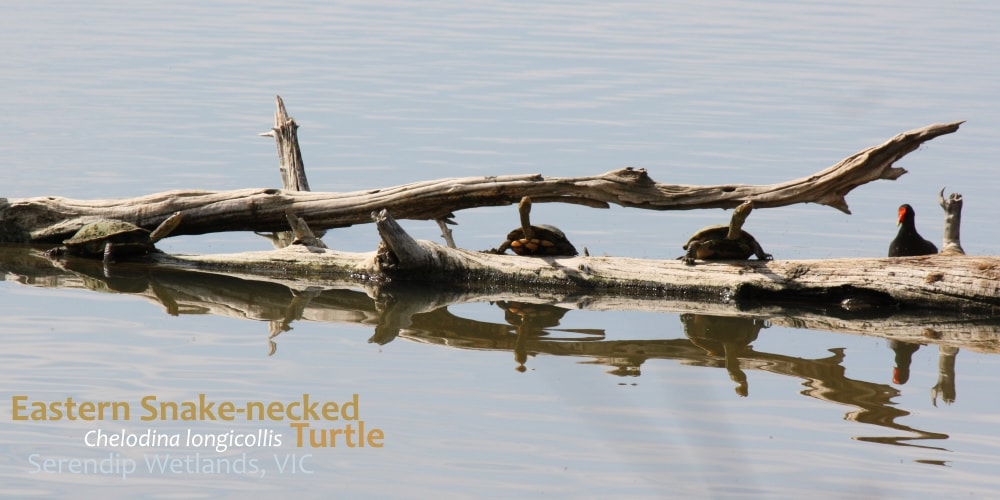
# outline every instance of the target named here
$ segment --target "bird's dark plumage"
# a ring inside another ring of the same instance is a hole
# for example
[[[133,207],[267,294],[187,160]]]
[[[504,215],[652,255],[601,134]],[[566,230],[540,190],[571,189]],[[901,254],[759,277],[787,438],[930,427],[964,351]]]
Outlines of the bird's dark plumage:
[[[907,204],[899,206],[898,219],[899,230],[897,235],[890,245],[889,249],[888,256],[893,257],[914,256],[934,254],[938,253],[938,249],[934,244],[920,236],[915,227],[915,213],[912,207]]]

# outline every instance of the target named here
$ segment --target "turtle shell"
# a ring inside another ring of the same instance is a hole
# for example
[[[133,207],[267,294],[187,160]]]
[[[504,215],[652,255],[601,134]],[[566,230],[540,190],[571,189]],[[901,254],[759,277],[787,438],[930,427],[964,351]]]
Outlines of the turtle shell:
[[[111,243],[122,249],[133,247],[136,252],[149,250],[153,248],[149,235],[149,231],[127,222],[115,220],[102,220],[85,225],[72,237],[63,242],[68,252],[85,256],[98,256],[103,254],[107,243]]]
[[[753,202],[749,200],[742,203],[735,208],[729,224],[708,226],[694,233],[683,247],[686,251],[685,255],[679,258],[687,265],[693,265],[696,259],[737,260],[746,260],[753,254],[760,260],[771,260],[772,256],[764,252],[757,240],[749,233],[741,229],[747,217],[753,209]]]
[[[749,232],[741,230],[738,238],[731,240],[727,238],[730,225],[716,225],[703,228],[692,235],[682,249],[687,250],[694,244],[695,246],[693,258],[705,260],[744,260],[755,254],[759,256],[764,253],[757,241]]]
[[[504,246],[509,246],[517,255],[526,256],[577,256],[578,252],[561,230],[553,226],[547,225],[532,225],[534,236],[530,239],[526,239],[522,228],[516,228],[508,234]]]

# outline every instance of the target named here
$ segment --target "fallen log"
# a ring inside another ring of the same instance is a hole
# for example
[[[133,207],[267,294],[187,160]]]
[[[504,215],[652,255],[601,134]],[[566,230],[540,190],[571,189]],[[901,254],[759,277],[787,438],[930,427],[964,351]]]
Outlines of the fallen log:
[[[442,179],[371,190],[342,193],[296,191],[276,189],[247,189],[228,191],[175,190],[126,199],[104,200],[76,200],[52,196],[18,199],[0,199],[0,242],[58,243],[74,234],[82,226],[100,218],[123,220],[151,230],[176,211],[184,212],[184,221],[170,236],[230,231],[286,232],[288,211],[304,219],[314,231],[370,222],[370,212],[386,209],[399,219],[448,220],[455,211],[477,207],[510,205],[529,195],[536,202],[562,202],[604,208],[610,204],[652,210],[684,210],[708,208],[732,208],[751,198],[758,209],[817,202],[850,214],[845,195],[856,187],[880,179],[896,179],[907,171],[892,164],[930,139],[957,131],[962,122],[930,125],[899,134],[884,143],[859,152],[822,171],[806,177],[772,185],[729,184],[708,186],[672,185],[655,182],[644,169],[625,168],[593,176],[558,178],[532,174]]]
[[[530,288],[592,290],[615,295],[658,297],[677,299],[743,303],[807,303],[832,305],[845,310],[875,308],[930,308],[939,310],[1000,311],[1000,258],[958,255],[934,255],[915,257],[753,261],[713,261],[690,266],[679,260],[640,259],[624,257],[522,257],[456,249],[410,237],[385,210],[374,216],[383,243],[377,252],[356,253],[294,245],[281,250],[233,254],[155,257],[162,265],[226,272],[251,272],[264,276],[296,276],[303,279],[350,275],[358,280],[423,282],[473,288]]]
[[[353,193],[309,193],[294,135],[295,127],[280,102],[273,134],[281,154],[283,189],[254,189],[224,192],[177,191],[124,200],[81,201],[50,197],[0,201],[0,242],[59,242],[95,218],[121,219],[152,229],[176,210],[184,212],[184,223],[173,235],[235,230],[286,232],[279,246],[297,242],[279,250],[229,255],[180,256],[152,255],[153,265],[129,263],[107,267],[98,262],[51,261],[36,252],[26,266],[36,270],[28,273],[0,262],[1,275],[28,285],[76,288],[134,294],[163,305],[169,314],[216,314],[268,322],[269,353],[275,353],[275,337],[300,320],[348,322],[375,326],[371,342],[383,344],[399,338],[458,347],[511,350],[521,370],[530,354],[588,356],[623,375],[634,375],[647,358],[665,358],[726,367],[744,396],[747,382],[740,368],[769,370],[811,380],[817,397],[850,404],[857,398],[840,399],[829,387],[849,387],[843,394],[882,394],[878,404],[861,412],[890,408],[894,388],[881,384],[858,384],[842,377],[842,351],[827,359],[810,360],[754,351],[750,345],[760,328],[773,324],[874,336],[916,344],[939,344],[942,354],[938,390],[946,402],[954,401],[954,360],[959,348],[1000,353],[1000,327],[992,316],[1000,305],[1000,258],[935,255],[911,258],[716,262],[685,266],[681,261],[602,257],[526,258],[466,251],[410,238],[392,218],[437,220],[445,234],[453,211],[480,206],[513,204],[527,194],[539,201],[560,201],[605,208],[609,204],[656,210],[731,208],[750,198],[759,209],[812,201],[849,213],[845,197],[856,186],[879,179],[896,179],[906,171],[891,165],[929,139],[957,130],[961,122],[933,125],[900,134],[884,144],[864,150],[813,176],[774,185],[671,186],[654,182],[644,170],[622,169],[591,177],[547,178],[537,175],[446,179]],[[605,340],[603,331],[560,330],[546,318],[572,309],[680,312],[687,340]],[[310,232],[374,221],[383,241],[377,252],[349,253],[328,249]],[[448,305],[488,301],[501,306],[507,324],[459,318],[448,312]],[[955,194],[946,202],[941,194],[941,206],[953,214],[954,230],[945,229],[945,249],[961,254],[958,226],[962,198]],[[535,314],[509,320],[507,312],[531,310],[523,304],[537,304]],[[741,338],[715,339],[719,327]]]
[[[274,275],[314,276],[347,275],[363,279],[441,283],[464,287],[579,289],[621,295],[741,303],[805,303],[825,305],[848,311],[878,308],[919,308],[992,312],[1000,309],[1000,258],[976,257],[954,253],[915,257],[764,261],[713,261],[690,266],[679,260],[657,260],[620,257],[519,257],[456,249],[412,238],[385,209],[372,215],[382,240],[379,250],[368,253],[350,253],[295,245],[279,252],[255,252],[230,255],[162,257],[162,263],[221,271],[254,270],[259,273]],[[946,241],[960,247],[956,222],[960,217],[961,203],[941,203],[946,212]],[[951,200],[961,200],[961,196],[953,193]]]
[[[296,136],[297,125],[288,115],[279,96],[272,132],[278,146],[283,189],[253,189],[224,192],[174,191],[130,199],[85,201],[51,197],[0,201],[0,242],[60,242],[88,222],[101,218],[125,220],[143,227],[155,226],[172,213],[183,212],[183,222],[170,235],[236,230],[267,231],[283,234],[277,246],[302,243],[273,251],[211,256],[154,256],[161,265],[273,275],[294,273],[304,278],[340,275],[362,280],[504,285],[605,291],[612,294],[726,301],[775,300],[809,297],[810,301],[841,304],[845,307],[884,307],[909,306],[992,310],[997,304],[996,258],[859,259],[816,261],[735,262],[685,266],[681,262],[608,257],[520,258],[474,252],[412,239],[393,218],[437,220],[448,237],[445,224],[457,209],[509,204],[529,195],[537,201],[559,201],[606,208],[609,203],[652,210],[683,210],[699,208],[730,208],[750,199],[758,209],[807,202],[824,204],[849,213],[845,197],[854,187],[879,179],[895,179],[907,171],[892,164],[927,140],[956,131],[962,122],[931,125],[899,134],[885,143],[863,150],[812,176],[767,186],[729,184],[713,186],[666,185],[653,181],[645,170],[628,168],[588,177],[546,178],[539,175],[446,179],[353,193],[310,193]],[[327,249],[311,232],[374,220],[383,242],[376,252],[356,254]],[[960,210],[960,197],[950,202]]]

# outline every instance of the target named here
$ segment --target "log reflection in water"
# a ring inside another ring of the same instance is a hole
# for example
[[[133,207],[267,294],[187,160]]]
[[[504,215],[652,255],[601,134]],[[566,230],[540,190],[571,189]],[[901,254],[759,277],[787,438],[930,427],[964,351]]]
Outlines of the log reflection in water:
[[[295,320],[372,325],[371,343],[385,344],[397,338],[464,349],[512,351],[518,370],[523,371],[533,355],[585,357],[589,363],[613,367],[609,373],[619,376],[641,376],[641,367],[648,359],[672,359],[684,364],[725,368],[735,383],[738,395],[750,395],[747,371],[758,370],[803,379],[804,395],[857,408],[846,415],[846,419],[906,432],[908,436],[862,437],[858,440],[910,446],[914,440],[946,439],[948,435],[923,431],[896,423],[909,413],[893,404],[900,391],[889,385],[846,378],[841,349],[831,349],[831,357],[811,359],[755,351],[752,344],[769,324],[791,324],[865,335],[873,335],[925,344],[938,343],[941,354],[938,383],[931,391],[935,403],[939,394],[947,404],[955,400],[955,357],[959,345],[987,352],[997,352],[998,323],[976,319],[934,318],[934,329],[927,327],[928,318],[904,316],[845,318],[771,308],[745,313],[731,304],[711,304],[588,295],[557,295],[538,291],[493,289],[479,292],[462,289],[429,292],[429,288],[410,283],[403,285],[369,283],[347,278],[312,279],[304,283],[290,278],[250,279],[232,273],[222,274],[124,264],[107,269],[98,261],[70,259],[61,265],[24,250],[0,253],[0,267],[6,278],[28,286],[86,289],[104,293],[132,294],[162,305],[168,315],[209,314],[267,322],[269,351],[274,355],[277,335],[290,330]],[[680,314],[686,338],[647,340],[614,339],[622,333],[599,330],[558,328],[565,315],[574,309],[607,310],[634,310]],[[462,318],[449,311],[448,306],[489,301],[499,307],[497,322]],[[960,332],[951,336],[940,332]]]
[[[931,390],[932,403],[936,408],[938,396],[940,395],[944,403],[949,405],[953,403],[957,396],[955,370],[955,362],[959,349],[952,346],[939,346],[939,353],[938,382]]]

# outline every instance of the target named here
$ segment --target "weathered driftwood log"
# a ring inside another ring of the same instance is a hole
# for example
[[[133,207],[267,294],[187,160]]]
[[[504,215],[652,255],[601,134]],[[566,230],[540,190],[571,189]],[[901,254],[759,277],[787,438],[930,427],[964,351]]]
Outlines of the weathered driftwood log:
[[[906,171],[892,164],[928,140],[956,131],[962,122],[931,125],[899,134],[885,143],[861,151],[824,170],[804,178],[771,185],[730,184],[710,186],[669,185],[656,182],[642,169],[625,168],[594,176],[563,178],[523,175],[458,178],[420,182],[394,187],[347,193],[304,192],[273,189],[247,189],[221,192],[199,191],[171,191],[129,199],[107,200],[77,200],[55,197],[41,197],[9,200],[0,198],[0,242],[60,242],[97,217],[123,220],[151,229],[177,210],[184,212],[184,222],[171,234],[176,235],[231,231],[283,231],[287,229],[286,211],[290,210],[316,230],[367,223],[371,212],[385,208],[400,219],[441,220],[460,209],[513,204],[527,194],[537,202],[558,201],[605,208],[609,203],[652,210],[682,210],[706,208],[732,208],[751,198],[759,209],[807,202],[824,204],[849,213],[845,197],[855,187],[879,179],[896,179]]]
[[[360,279],[441,283],[461,287],[588,290],[617,295],[744,303],[813,303],[849,310],[884,307],[923,308],[992,312],[1000,309],[1000,258],[953,255],[938,255],[902,258],[868,258],[785,261],[720,261],[688,266],[677,260],[656,260],[615,257],[586,257],[545,258],[499,255],[455,249],[410,237],[385,210],[374,216],[383,242],[378,252],[348,253],[296,245],[277,251],[221,255],[156,257],[163,264],[196,267],[203,270],[240,271],[251,269],[260,275],[309,277],[350,276]]]
[[[811,177],[769,186],[669,186],[655,183],[641,170],[624,169],[599,176],[558,179],[527,176],[455,179],[411,184],[388,189],[341,195],[275,190],[248,190],[225,193],[173,192],[129,200],[81,202],[56,198],[36,198],[0,204],[0,227],[6,240],[47,241],[67,237],[80,224],[97,217],[133,220],[140,225],[158,224],[161,211],[183,210],[186,222],[173,234],[187,234],[231,229],[286,230],[289,223],[298,233],[299,244],[282,251],[178,258],[156,257],[162,262],[219,270],[249,270],[261,274],[294,273],[304,277],[337,275],[386,280],[425,281],[472,284],[487,282],[490,286],[513,285],[601,291],[616,294],[692,299],[784,301],[806,297],[815,302],[840,303],[853,307],[908,305],[991,310],[997,306],[997,262],[991,258],[905,261],[878,259],[725,263],[687,267],[678,262],[620,258],[521,259],[460,250],[410,238],[385,209],[401,210],[407,218],[444,220],[457,208],[508,203],[523,196],[604,206],[608,201],[625,206],[664,210],[733,206],[749,198],[760,208],[806,202],[822,203],[847,211],[845,196],[854,187],[880,178],[894,179],[906,171],[891,164],[927,140],[957,130],[961,122],[929,126],[898,135],[882,145],[864,150]],[[359,223],[359,210],[379,208],[375,221],[383,242],[376,253],[352,254],[323,249],[321,242],[310,235],[305,217],[313,227],[332,227]],[[282,178],[286,187],[307,188],[300,155],[294,147],[296,126],[284,111],[279,97],[274,133],[282,156]],[[283,207],[281,222],[272,222],[272,213]]]

